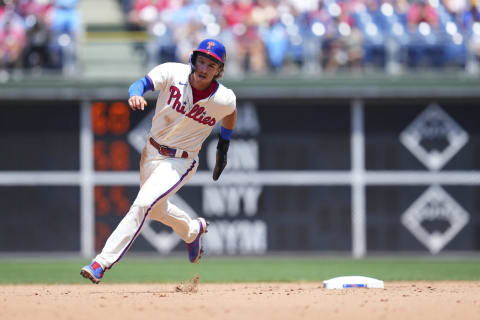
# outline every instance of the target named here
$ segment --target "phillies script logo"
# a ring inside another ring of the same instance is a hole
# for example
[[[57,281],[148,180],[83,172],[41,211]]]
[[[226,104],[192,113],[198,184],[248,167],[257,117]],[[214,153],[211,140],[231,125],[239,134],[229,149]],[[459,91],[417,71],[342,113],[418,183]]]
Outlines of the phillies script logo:
[[[175,99],[172,105],[172,109],[173,109],[182,114],[186,114],[186,116],[200,123],[205,125],[214,126],[216,122],[215,118],[209,116],[205,116],[205,108],[198,105],[194,105],[194,107],[187,114],[185,109],[185,105],[182,105],[180,101],[181,94],[179,89],[175,86],[171,86],[169,90],[171,94],[167,104],[171,103],[172,99]]]

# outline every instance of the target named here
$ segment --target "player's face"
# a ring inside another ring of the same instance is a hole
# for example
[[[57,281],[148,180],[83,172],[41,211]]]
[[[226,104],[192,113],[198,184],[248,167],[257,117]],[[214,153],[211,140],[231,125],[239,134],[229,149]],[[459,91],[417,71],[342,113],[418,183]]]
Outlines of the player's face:
[[[220,68],[219,64],[208,58],[201,55],[197,55],[195,63],[195,71],[193,75],[193,81],[192,85],[198,89],[203,89],[208,87],[216,75],[220,72]]]

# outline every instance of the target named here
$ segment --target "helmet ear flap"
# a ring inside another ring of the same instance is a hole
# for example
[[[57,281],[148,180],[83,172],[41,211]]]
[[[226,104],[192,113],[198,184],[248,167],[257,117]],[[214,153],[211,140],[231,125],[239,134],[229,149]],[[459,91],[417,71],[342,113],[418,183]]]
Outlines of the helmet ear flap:
[[[193,72],[195,69],[195,63],[197,55],[197,52],[192,52],[190,55],[190,65]]]

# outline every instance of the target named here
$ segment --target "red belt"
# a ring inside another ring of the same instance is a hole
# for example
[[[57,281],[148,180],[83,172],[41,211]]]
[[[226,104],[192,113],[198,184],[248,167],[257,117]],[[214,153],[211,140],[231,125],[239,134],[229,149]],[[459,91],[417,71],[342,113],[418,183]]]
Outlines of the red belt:
[[[150,138],[149,140],[152,146],[156,148],[159,152],[162,155],[166,156],[171,157],[188,158],[188,152],[179,150],[162,145],[158,144],[153,138]],[[179,151],[182,153],[177,156],[177,151]]]

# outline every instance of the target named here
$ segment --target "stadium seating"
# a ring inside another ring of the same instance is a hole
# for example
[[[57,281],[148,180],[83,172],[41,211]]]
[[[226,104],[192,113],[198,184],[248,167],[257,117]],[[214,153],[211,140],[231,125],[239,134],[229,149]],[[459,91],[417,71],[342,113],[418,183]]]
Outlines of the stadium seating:
[[[0,0],[0,26],[22,20],[19,36],[24,33],[26,38],[23,55],[12,60],[4,48],[1,52],[0,69],[21,68],[25,69],[40,68],[53,70],[87,72],[94,70],[100,74],[117,69],[120,64],[132,72],[167,61],[186,61],[191,48],[203,37],[216,37],[225,42],[229,53],[229,62],[236,73],[282,72],[294,70],[314,73],[323,70],[331,72],[372,69],[394,73],[405,70],[454,68],[478,73],[480,25],[480,13],[475,1],[469,2],[461,12],[452,12],[447,1],[435,0],[394,1],[390,0],[326,0],[302,2],[291,0],[240,0],[232,1],[182,0],[108,0],[99,2],[91,0],[80,1],[74,0],[43,1],[33,0]],[[110,31],[120,32],[121,37],[103,32],[103,37],[94,34],[103,29],[102,25]],[[141,41],[136,40],[135,31],[149,35]],[[0,45],[5,48],[7,35],[0,33]],[[41,27],[47,28],[48,36],[42,31]]]

